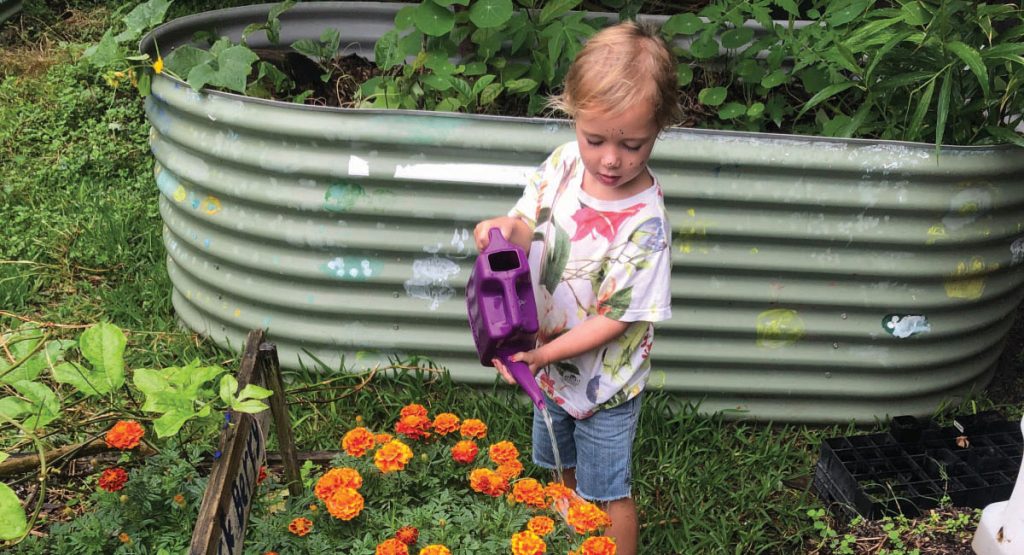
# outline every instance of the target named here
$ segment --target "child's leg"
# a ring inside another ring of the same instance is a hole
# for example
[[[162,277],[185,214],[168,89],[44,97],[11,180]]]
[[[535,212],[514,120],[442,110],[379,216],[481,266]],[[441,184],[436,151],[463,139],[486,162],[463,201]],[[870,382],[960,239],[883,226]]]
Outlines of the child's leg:
[[[613,538],[616,543],[616,555],[635,555],[637,551],[639,526],[637,510],[634,501],[629,497],[607,502],[606,509],[612,522],[611,526],[605,530],[605,534]]]

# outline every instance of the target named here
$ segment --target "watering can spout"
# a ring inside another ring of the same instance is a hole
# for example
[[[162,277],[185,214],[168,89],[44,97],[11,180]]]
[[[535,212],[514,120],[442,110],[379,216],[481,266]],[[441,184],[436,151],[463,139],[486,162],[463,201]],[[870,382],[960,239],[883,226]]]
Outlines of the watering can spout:
[[[1019,472],[1014,489],[1009,500],[988,505],[984,509],[971,546],[978,555],[1019,555],[1024,554],[1024,464]],[[1021,420],[1021,433],[1024,434],[1024,418]]]

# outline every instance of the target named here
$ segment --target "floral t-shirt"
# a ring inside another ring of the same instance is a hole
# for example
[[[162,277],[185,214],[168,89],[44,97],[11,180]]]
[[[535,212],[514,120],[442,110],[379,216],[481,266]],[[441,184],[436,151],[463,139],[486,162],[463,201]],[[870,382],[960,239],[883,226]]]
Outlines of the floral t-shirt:
[[[536,378],[542,390],[575,419],[586,418],[598,410],[612,408],[640,394],[650,374],[649,356],[653,342],[653,323],[671,317],[670,271],[670,233],[661,188],[657,181],[648,189],[624,200],[599,200],[581,190],[584,168],[576,141],[559,146],[531,177],[520,199],[508,214],[523,219],[534,231],[531,259],[540,322],[539,341],[546,344],[593,315],[602,315],[619,321],[632,323],[622,335],[597,349],[541,369]]]

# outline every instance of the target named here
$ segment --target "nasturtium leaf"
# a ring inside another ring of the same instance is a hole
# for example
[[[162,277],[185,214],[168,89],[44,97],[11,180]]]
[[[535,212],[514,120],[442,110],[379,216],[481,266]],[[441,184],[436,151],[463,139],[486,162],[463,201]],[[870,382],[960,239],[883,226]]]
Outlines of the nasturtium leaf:
[[[714,57],[718,55],[720,51],[719,45],[712,34],[706,33],[692,43],[690,47],[690,51],[693,56],[698,59],[706,59]]]
[[[748,27],[741,27],[725,31],[721,36],[721,45],[726,48],[731,49],[737,49],[750,43],[754,36],[754,30]]]
[[[441,36],[451,31],[454,26],[454,15],[448,8],[442,7],[429,0],[423,0],[416,8],[412,15],[413,22],[417,29],[430,36]]]
[[[759,117],[765,110],[765,104],[761,102],[755,102],[748,107],[746,113],[747,116],[753,118]]]
[[[424,67],[440,75],[448,76],[454,73],[456,69],[456,67],[449,59],[446,55],[436,52],[429,52],[424,59]]]
[[[397,30],[404,30],[414,25],[413,15],[417,7],[416,5],[409,5],[402,8],[396,13],[394,21],[396,31]]]
[[[670,38],[676,35],[684,35],[686,36],[693,35],[703,30],[708,25],[696,15],[692,13],[685,13],[671,16],[662,27],[661,33]]]
[[[100,374],[106,382],[108,391],[120,388],[124,381],[124,354],[126,339],[122,331],[115,325],[108,323],[99,323],[88,328],[81,336],[79,340],[79,346],[83,356],[92,364],[94,370]]]
[[[688,64],[679,64],[677,67],[677,86],[682,87],[689,85],[693,79],[693,70]]]
[[[0,482],[0,540],[14,540],[19,538],[24,535],[28,527],[26,514],[21,502],[11,488],[4,483]]]
[[[736,74],[746,82],[751,83],[759,82],[764,76],[766,72],[765,68],[756,59],[743,59],[738,62],[735,69]]]
[[[698,94],[698,101],[702,104],[709,106],[719,106],[725,100],[727,93],[726,87],[709,87],[701,90]]]
[[[777,69],[765,76],[760,83],[763,87],[771,89],[784,83],[789,79],[784,69]]]
[[[718,112],[718,118],[725,120],[731,120],[745,114],[747,110],[747,106],[739,102],[728,102],[721,106]]]
[[[478,0],[469,8],[469,18],[477,27],[484,28],[488,28],[499,27],[508,21],[513,12],[513,5],[511,0]]]
[[[455,4],[463,6],[467,6],[470,4],[470,0],[427,0],[432,1],[440,6],[447,7]]]

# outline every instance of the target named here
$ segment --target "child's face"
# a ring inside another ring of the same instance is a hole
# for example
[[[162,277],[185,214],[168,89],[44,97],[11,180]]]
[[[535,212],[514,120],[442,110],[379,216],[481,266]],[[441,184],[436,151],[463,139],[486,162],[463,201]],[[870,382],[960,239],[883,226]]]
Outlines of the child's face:
[[[575,130],[585,170],[583,182],[583,190],[598,199],[611,200],[627,198],[641,192],[652,185],[653,181],[647,169],[647,163],[659,131],[654,115],[653,107],[648,103],[640,103],[614,116],[609,115],[606,110],[594,110],[578,112],[575,119]]]

